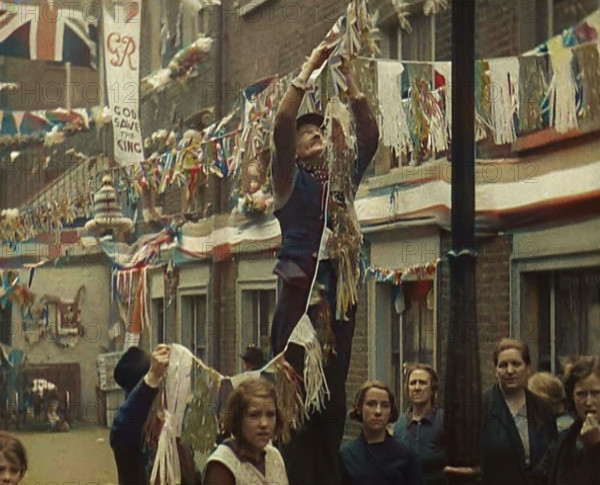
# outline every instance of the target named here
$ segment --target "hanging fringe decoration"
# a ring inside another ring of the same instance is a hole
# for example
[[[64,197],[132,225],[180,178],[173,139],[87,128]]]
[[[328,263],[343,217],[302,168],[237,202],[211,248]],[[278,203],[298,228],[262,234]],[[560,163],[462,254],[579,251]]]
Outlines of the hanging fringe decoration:
[[[149,298],[147,272],[148,266],[146,265],[137,268],[117,271],[117,290],[120,295],[126,296],[127,300],[127,321],[129,322],[128,333],[137,334],[138,336],[135,340],[139,342],[139,336],[144,329],[145,330],[151,331],[151,322],[149,306]]]
[[[519,107],[519,115],[520,133],[526,133],[543,128],[542,105],[546,91],[545,87],[546,83],[543,72],[543,66],[544,60],[542,56],[519,57],[519,96],[520,100]]]
[[[323,408],[330,393],[324,373],[322,349],[315,330],[311,321],[306,312],[300,320],[294,329],[288,341],[301,346],[305,349],[304,368],[303,377],[305,394],[304,405],[305,418],[307,418],[311,412],[317,412]]]
[[[410,135],[407,121],[402,102],[400,82],[400,78],[404,69],[403,65],[398,62],[393,62],[379,61],[377,64],[377,72],[379,103],[379,124],[381,132],[381,140],[384,145],[392,148],[395,152],[397,156],[407,152],[410,145]]]
[[[493,128],[491,121],[490,91],[491,87],[490,79],[487,73],[487,61],[475,60],[475,71],[474,75],[476,79],[474,96],[475,100],[475,140],[478,141],[485,139],[488,133],[488,128],[491,132]]]
[[[423,11],[425,15],[437,14],[444,10],[446,10],[448,6],[448,0],[425,0],[424,4]]]
[[[396,13],[397,20],[400,27],[402,29],[408,33],[412,33],[412,28],[408,19],[409,9],[408,11],[409,4],[408,4],[402,0],[392,0],[392,5]]]
[[[570,49],[559,49],[549,54],[553,71],[553,75],[548,94],[551,108],[550,115],[550,119],[557,132],[561,133],[565,133],[578,127],[576,104],[576,85],[573,73],[573,51]]]
[[[150,483],[155,484],[164,485],[176,485],[181,483],[181,473],[176,438],[181,436],[183,421],[191,385],[191,373],[193,360],[189,350],[178,344],[172,344],[171,349],[168,369],[164,383],[164,387],[168,400],[164,409],[164,423],[158,441],[158,445],[152,471]]]
[[[426,79],[420,77],[412,78],[408,95],[408,111],[409,115],[408,119],[413,149],[411,165],[418,165],[425,157],[426,143],[429,138],[430,130],[430,122],[425,114],[426,94],[430,89],[430,86]]]
[[[434,62],[434,69],[440,73],[444,77],[445,83],[442,89],[444,97],[444,108],[445,121],[447,137],[450,137],[452,122],[452,94],[451,90],[452,82],[451,62]]]
[[[518,85],[519,79],[519,63],[516,57],[492,59],[488,61],[491,86],[491,110],[494,139],[495,143],[500,145],[514,142],[517,137],[514,116],[518,108],[514,88]]]
[[[296,373],[291,365],[287,363],[283,357],[274,361],[272,366],[266,371],[275,374],[275,385],[276,391],[279,401],[279,406],[283,416],[283,428],[281,434],[282,443],[288,443],[291,438],[291,430],[300,428],[304,422],[305,416],[305,412],[304,403],[302,399],[302,378]]]
[[[412,281],[417,280],[430,279],[435,273],[437,268],[441,263],[441,259],[439,258],[434,261],[424,264],[419,264],[404,268],[382,268],[375,266],[369,266],[365,274],[365,278],[373,278],[379,282],[390,283],[394,285],[401,285],[403,281],[408,280]]]
[[[444,111],[442,108],[445,102],[443,98],[444,94],[442,90],[437,90],[432,92],[427,93],[427,108],[430,128],[427,146],[429,153],[433,156],[448,149],[448,132],[446,126],[446,120]]]
[[[166,484],[171,485],[177,485],[181,483],[181,472],[176,441],[176,433],[173,426],[172,417],[170,411],[164,410],[164,421],[160,432],[155,460],[153,466],[150,483],[154,484],[158,483],[162,485]]]
[[[216,409],[217,398],[222,380],[220,375],[210,370],[203,370],[196,373],[195,388],[184,419],[184,427],[182,435],[182,440],[186,443],[190,443],[195,451],[205,454],[211,453],[215,446],[215,440],[219,432],[218,425],[218,417],[216,412],[210,412]]]
[[[332,233],[327,241],[327,249],[331,258],[337,262],[338,268],[338,274],[336,319],[341,320],[346,319],[346,312],[357,300],[357,285],[359,276],[360,250],[362,243],[362,234],[353,202],[355,194],[355,190],[353,178],[356,158],[356,137],[348,109],[339,99],[331,101],[327,106],[325,115],[326,125],[326,154],[329,166],[330,180],[330,191],[332,196],[328,198],[328,213],[332,229]]]
[[[575,56],[579,67],[579,77],[582,87],[582,116],[588,119],[595,119],[600,117],[600,61],[598,47],[598,43],[589,43],[576,46],[573,50]]]

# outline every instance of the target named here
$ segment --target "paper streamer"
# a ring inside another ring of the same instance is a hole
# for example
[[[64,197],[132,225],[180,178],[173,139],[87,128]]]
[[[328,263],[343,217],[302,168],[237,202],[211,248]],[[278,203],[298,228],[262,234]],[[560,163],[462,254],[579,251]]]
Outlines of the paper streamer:
[[[410,143],[410,136],[408,124],[402,101],[400,84],[402,72],[404,71],[403,65],[398,62],[393,62],[379,61],[377,64],[377,70],[379,101],[379,123],[381,134],[381,140],[383,144],[393,149],[399,155],[406,150]]]
[[[578,128],[578,123],[576,105],[576,85],[573,73],[573,53],[571,49],[559,50],[550,53],[550,59],[553,71],[553,77],[550,86],[549,92],[551,104],[551,119],[557,132],[562,133]]]
[[[489,59],[489,73],[491,84],[491,106],[492,120],[494,131],[494,140],[496,144],[502,144],[511,143],[516,140],[517,136],[514,121],[514,114],[518,108],[514,88],[518,83],[519,77],[519,63],[516,57]]]

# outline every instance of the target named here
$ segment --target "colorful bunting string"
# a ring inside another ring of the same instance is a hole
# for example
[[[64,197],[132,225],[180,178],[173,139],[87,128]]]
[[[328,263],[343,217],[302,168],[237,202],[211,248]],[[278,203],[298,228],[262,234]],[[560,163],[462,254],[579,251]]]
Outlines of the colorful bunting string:
[[[382,268],[375,266],[368,266],[366,272],[365,278],[373,278],[379,282],[390,283],[394,285],[401,285],[403,281],[422,280],[434,275],[438,266],[441,262],[440,258],[435,261],[420,265],[415,265],[404,268],[396,268],[392,269],[386,268]]]

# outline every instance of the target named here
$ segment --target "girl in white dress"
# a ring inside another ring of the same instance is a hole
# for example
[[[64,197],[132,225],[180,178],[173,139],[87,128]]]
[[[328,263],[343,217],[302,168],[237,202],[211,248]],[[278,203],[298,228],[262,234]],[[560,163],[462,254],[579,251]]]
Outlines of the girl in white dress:
[[[208,459],[204,472],[203,483],[209,485],[289,485],[283,460],[278,450],[271,444],[271,440],[280,433],[283,426],[282,415],[278,406],[275,386],[263,377],[242,382],[234,391],[229,398],[225,420],[225,429],[233,436],[219,446]]]

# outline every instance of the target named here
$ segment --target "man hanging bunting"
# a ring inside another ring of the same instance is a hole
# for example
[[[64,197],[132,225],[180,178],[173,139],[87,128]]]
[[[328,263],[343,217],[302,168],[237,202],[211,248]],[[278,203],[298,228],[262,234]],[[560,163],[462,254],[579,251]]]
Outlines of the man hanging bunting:
[[[277,111],[274,127],[275,152],[272,163],[275,214],[281,226],[282,246],[274,272],[278,275],[279,295],[272,326],[271,343],[275,355],[282,351],[296,372],[304,377],[303,386],[309,419],[292,433],[291,441],[281,447],[290,483],[300,485],[337,483],[336,459],[344,428],[346,409],[345,382],[349,366],[352,339],[354,331],[357,299],[357,285],[362,237],[353,202],[359,184],[377,149],[379,136],[377,125],[365,96],[356,87],[347,61],[333,62],[343,77],[343,85],[355,123],[355,135],[348,111],[335,94],[323,101],[326,116],[312,111],[298,116],[309,78],[320,69],[333,50],[323,41],[313,52],[289,87]],[[320,75],[328,78],[330,65],[326,65]],[[323,372],[325,381],[316,377]]]

